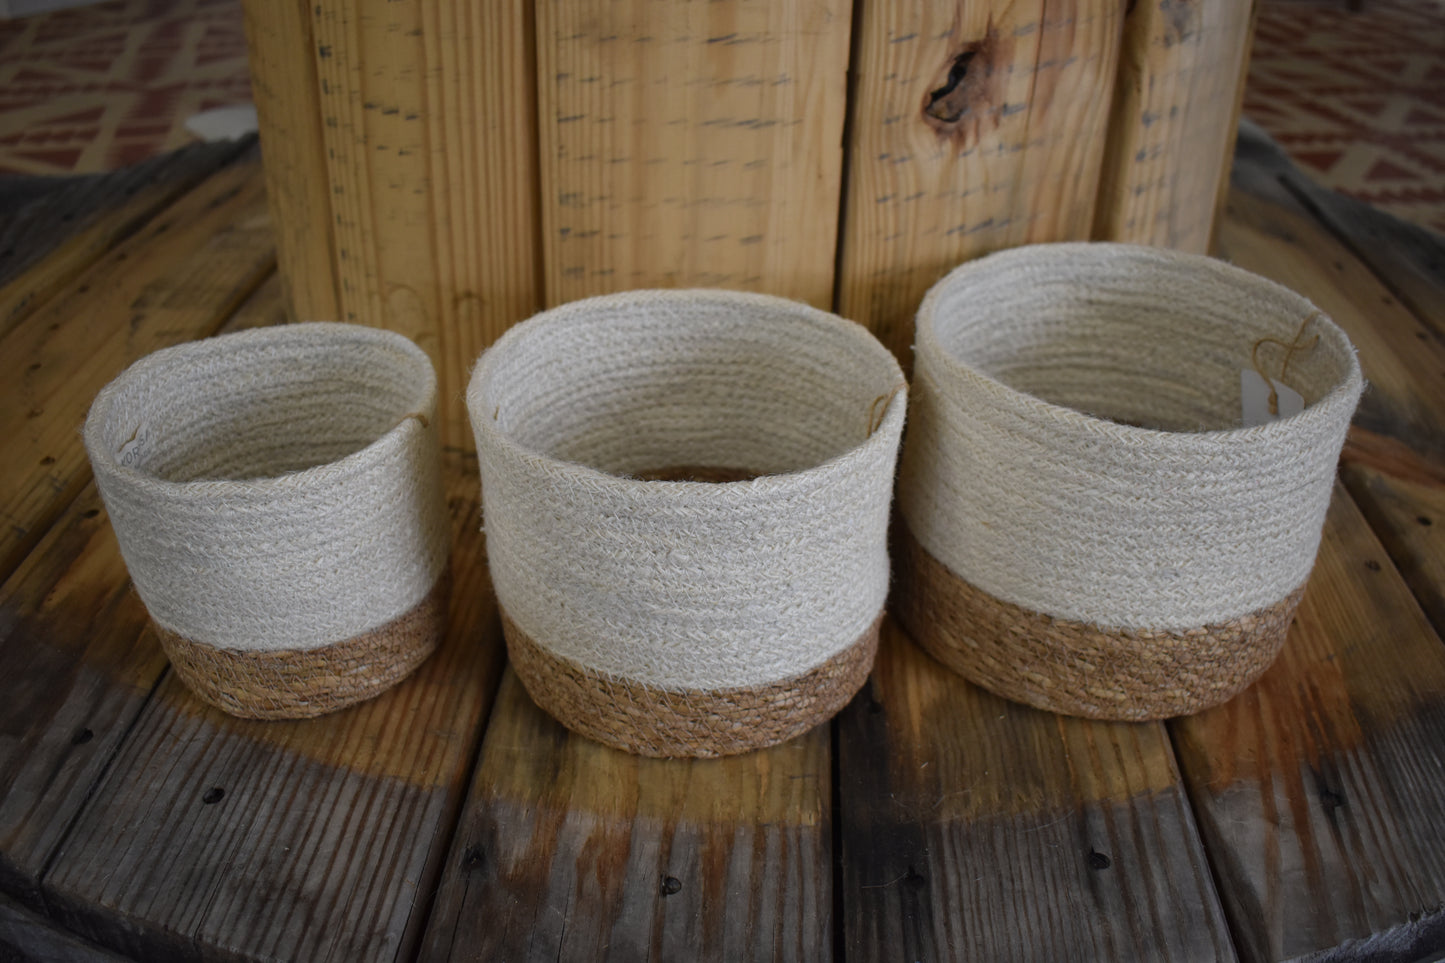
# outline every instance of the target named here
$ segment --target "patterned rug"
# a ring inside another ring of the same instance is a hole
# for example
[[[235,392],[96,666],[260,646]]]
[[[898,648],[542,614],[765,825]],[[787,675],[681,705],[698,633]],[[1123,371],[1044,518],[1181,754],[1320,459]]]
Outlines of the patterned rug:
[[[201,110],[246,102],[250,97],[240,0],[117,0],[0,24],[0,173],[50,174],[100,172],[129,164],[190,142],[184,120]],[[1342,0],[1262,0],[1245,101],[1245,113],[1267,130],[1313,178],[1324,184],[1420,224],[1445,231],[1445,0],[1363,0],[1361,12],[1350,12]]]
[[[1306,0],[1265,0],[1260,11],[1243,112],[1263,127],[1310,177],[1318,182],[1421,225],[1445,232],[1445,0],[1364,0],[1360,12],[1350,12],[1343,3]]]
[[[194,141],[184,127],[185,119],[203,110],[250,101],[250,89],[239,0],[120,0],[0,23],[0,173],[44,174],[91,173],[117,169]]]

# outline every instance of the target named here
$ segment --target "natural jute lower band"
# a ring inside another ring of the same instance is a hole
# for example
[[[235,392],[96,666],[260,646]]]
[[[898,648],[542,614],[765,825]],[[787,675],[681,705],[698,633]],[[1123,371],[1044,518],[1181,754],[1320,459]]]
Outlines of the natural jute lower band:
[[[670,690],[604,675],[553,655],[518,628],[502,610],[502,621],[512,666],[536,704],[572,730],[614,748],[651,757],[721,757],[784,742],[833,717],[865,683],[876,654],[882,613],[856,642],[803,675],[760,686],[715,690]]]
[[[450,579],[445,574],[417,606],[381,627],[344,641],[314,649],[270,651],[232,651],[190,640],[155,625],[163,649],[186,685],[205,701],[237,717],[256,719],[299,719],[319,716],[375,697],[411,674],[436,650],[446,633]]]
[[[893,610],[903,627],[919,645],[946,666],[996,694],[1046,710],[1091,718],[1141,721],[1190,714],[1225,701],[1251,684],[1276,658],[1305,589],[1303,585],[1272,606],[1224,622],[1181,631],[1136,629],[1112,630],[1034,612],[1000,600],[965,582],[922,548],[901,518],[896,525],[893,552],[896,569]]]

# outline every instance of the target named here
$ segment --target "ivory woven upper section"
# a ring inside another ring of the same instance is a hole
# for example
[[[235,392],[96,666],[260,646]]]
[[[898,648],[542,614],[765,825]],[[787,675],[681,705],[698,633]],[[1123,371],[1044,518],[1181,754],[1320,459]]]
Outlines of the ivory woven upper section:
[[[894,464],[906,406],[902,374],[894,358],[863,327],[794,302],[758,295],[711,291],[632,292],[568,304],[516,326],[481,357],[467,395],[480,458],[488,551],[497,596],[508,615],[532,640],[586,668],[667,689],[721,689],[770,683],[806,672],[852,644],[868,629],[885,601],[888,579],[886,537]],[[628,475],[683,464],[748,469],[764,477],[729,483],[639,480]]]
[[[1241,429],[1239,374],[1261,337],[1290,344],[1316,308],[1289,290],[1213,259],[1125,245],[1059,244],[1009,250],[959,267],[932,289],[918,312],[913,402],[899,488],[900,508],[921,544],[957,575],[1001,600],[1061,618],[1118,628],[1182,629],[1226,620],[1273,605],[1304,583],[1314,562],[1340,447],[1363,386],[1356,355],[1343,332],[1321,314],[1307,326],[1284,380],[1307,401],[1302,414],[1259,427]],[[1258,354],[1267,374],[1277,377],[1285,351],[1267,343]]]
[[[399,334],[351,325],[311,323],[248,331],[163,349],[133,365],[98,394],[85,424],[85,444],[132,579],[155,622],[184,638],[234,650],[306,649],[345,640],[383,625],[422,602],[447,563],[448,534],[435,426],[436,378],[426,354]]]

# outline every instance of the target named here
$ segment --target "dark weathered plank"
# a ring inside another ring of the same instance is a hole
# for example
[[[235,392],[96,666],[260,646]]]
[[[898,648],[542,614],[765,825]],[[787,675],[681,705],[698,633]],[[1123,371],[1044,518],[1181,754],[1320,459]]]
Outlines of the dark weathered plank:
[[[141,638],[147,616],[130,588],[125,567],[95,487],[88,483],[0,591],[0,888],[36,902],[38,875],[164,671],[165,660],[152,640]],[[224,331],[269,324],[285,315],[274,276],[254,292],[224,326]],[[65,442],[78,451],[82,443],[77,431]]]
[[[1391,476],[1366,465],[1357,463],[1344,466],[1342,473],[1345,484],[1438,632],[1445,635],[1445,483],[1432,483]]]
[[[1245,120],[1240,126],[1238,164],[1252,168],[1258,176],[1271,176],[1342,241],[1361,260],[1371,268],[1406,306],[1433,328],[1436,338],[1445,338],[1445,241],[1440,234],[1396,218],[1354,198],[1323,188],[1302,172],[1261,128]]]
[[[425,959],[536,961],[571,960],[828,960],[832,958],[832,881],[828,729],[822,726],[781,746],[728,759],[700,761],[644,759],[609,749],[570,733],[536,707],[509,669],[487,732],[482,756],[437,900],[423,953]]]
[[[1349,496],[1337,488],[1312,581],[1280,659],[1255,687],[1221,707],[1170,725],[1241,957],[1251,961],[1293,960],[1331,950],[1330,959],[1414,960],[1445,947],[1445,729],[1445,649]]]
[[[193,145],[118,171],[84,176],[7,178],[0,182],[0,334],[74,280],[84,269],[196,184],[245,149],[250,140]]]
[[[407,959],[414,950],[449,842],[501,661],[500,633],[484,567],[474,459],[448,455],[448,487],[455,529],[451,623],[446,644],[413,677],[371,702],[312,721],[264,723],[232,719],[197,702],[171,674],[161,683],[42,880],[44,900],[56,916],[82,935],[143,959],[214,958],[357,961]],[[155,645],[150,631],[139,644]]]
[[[5,439],[7,456],[0,466],[0,578],[7,577],[90,476],[77,433],[95,393],[129,363],[158,348],[214,332],[244,298],[274,269],[274,257],[258,161],[253,153],[213,175],[80,275],[75,284],[0,335],[0,436]]]
[[[890,620],[870,687],[845,710],[839,725],[843,883],[842,906],[848,960],[1225,960],[1235,958],[1199,839],[1162,725],[1100,723],[1049,714],[1000,699],[953,674],[922,652]]]
[[[0,895],[0,961],[19,963],[126,963],[126,958],[95,947],[57,928],[53,922]]]

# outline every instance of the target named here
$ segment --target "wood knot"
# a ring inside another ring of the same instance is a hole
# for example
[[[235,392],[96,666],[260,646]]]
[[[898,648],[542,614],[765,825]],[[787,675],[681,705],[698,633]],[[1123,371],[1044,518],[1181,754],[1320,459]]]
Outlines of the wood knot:
[[[922,99],[922,118],[940,137],[953,139],[960,150],[978,143],[986,129],[993,129],[1007,111],[1000,101],[1002,80],[1006,73],[1004,66],[1011,52],[990,20],[983,37],[954,51],[935,76],[935,82]]]

